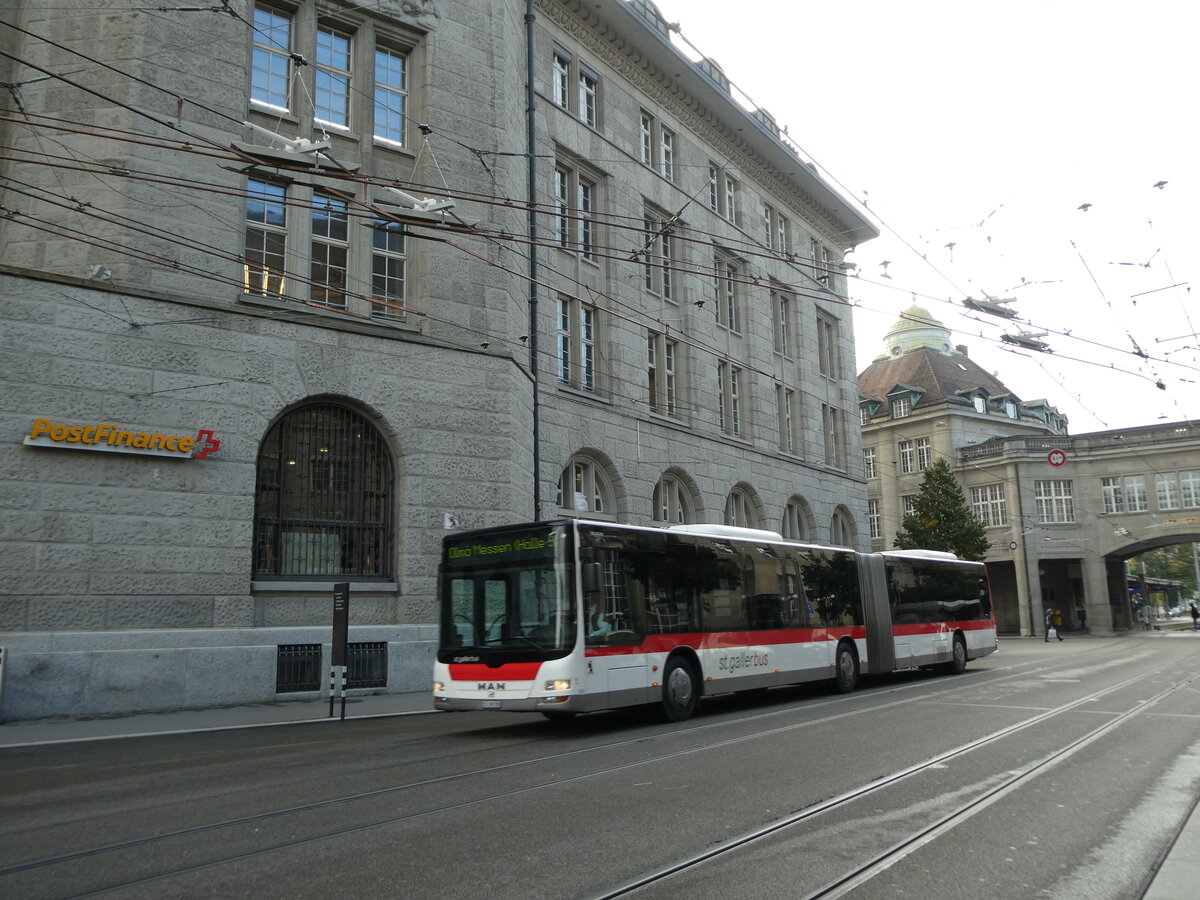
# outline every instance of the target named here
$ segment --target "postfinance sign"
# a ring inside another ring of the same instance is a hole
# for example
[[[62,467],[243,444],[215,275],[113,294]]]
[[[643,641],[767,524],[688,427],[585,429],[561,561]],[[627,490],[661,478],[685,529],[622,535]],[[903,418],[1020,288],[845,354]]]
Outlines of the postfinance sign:
[[[195,436],[142,431],[107,423],[65,424],[39,417],[22,443],[31,446],[52,447],[189,459],[203,459],[218,450],[221,443],[209,429],[200,429]]]

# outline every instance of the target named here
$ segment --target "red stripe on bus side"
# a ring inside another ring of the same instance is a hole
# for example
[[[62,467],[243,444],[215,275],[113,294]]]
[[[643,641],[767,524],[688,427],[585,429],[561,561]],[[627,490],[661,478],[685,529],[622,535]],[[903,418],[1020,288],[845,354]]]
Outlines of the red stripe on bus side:
[[[586,647],[585,656],[616,656],[670,651],[678,647],[687,646],[697,650],[715,650],[754,646],[835,641],[844,636],[860,639],[865,639],[866,629],[862,626],[849,626],[811,629],[781,629],[756,631],[647,635],[639,645],[624,647]]]
[[[515,662],[493,667],[481,663],[459,664],[449,663],[450,678],[455,681],[530,681],[535,679],[541,664],[540,662]]]

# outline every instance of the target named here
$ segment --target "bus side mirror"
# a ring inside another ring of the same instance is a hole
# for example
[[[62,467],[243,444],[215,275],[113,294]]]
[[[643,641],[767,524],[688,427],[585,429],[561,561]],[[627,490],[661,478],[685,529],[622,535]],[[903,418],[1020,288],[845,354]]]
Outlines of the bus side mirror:
[[[582,578],[583,590],[585,594],[591,594],[600,592],[602,584],[602,579],[601,575],[602,567],[600,563],[584,563],[582,569]]]

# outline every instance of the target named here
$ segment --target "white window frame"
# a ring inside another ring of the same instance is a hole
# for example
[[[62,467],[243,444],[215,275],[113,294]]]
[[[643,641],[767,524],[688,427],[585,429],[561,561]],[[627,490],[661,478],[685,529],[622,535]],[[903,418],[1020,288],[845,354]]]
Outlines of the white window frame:
[[[560,385],[594,394],[598,389],[597,352],[597,307],[560,294],[556,301],[555,370]]]
[[[284,10],[265,4],[256,4],[253,13],[253,40],[250,97],[251,104],[278,112],[289,112],[292,69],[292,46],[294,17]],[[265,72],[266,92],[256,92],[254,73]],[[277,39],[281,30],[284,46]]]
[[[1073,485],[1072,480],[1064,479],[1050,479],[1034,481],[1035,497],[1039,524],[1074,524]]]
[[[407,269],[406,236],[402,226],[389,220],[377,219],[373,222],[372,249],[371,294],[372,300],[371,313],[373,317],[403,322],[408,318],[407,309],[395,306],[406,307],[408,274]],[[399,290],[394,287],[398,282]]]
[[[786,539],[800,541],[807,540],[807,517],[801,504],[795,500],[789,500],[785,507],[783,519],[781,525],[781,534]]]
[[[314,191],[311,207],[310,225],[310,269],[309,298],[312,302],[333,308],[347,309],[349,281],[352,265],[349,226],[349,204],[345,199]],[[318,278],[318,269],[325,274],[323,278]],[[322,228],[317,227],[322,220],[327,224]],[[340,280],[336,277],[340,272]]]
[[[1156,486],[1157,506],[1159,510],[1176,510],[1181,508],[1181,498],[1175,473],[1156,473],[1155,478]]]
[[[666,472],[656,484],[652,498],[653,516],[654,521],[675,524],[690,524],[693,520],[693,515],[690,494],[683,482],[676,476]]]
[[[715,314],[717,323],[735,334],[741,334],[740,288],[739,284],[740,268],[731,258],[719,254],[713,258]]]
[[[607,519],[613,518],[613,493],[606,474],[595,461],[585,456],[574,456],[562,470],[556,489],[556,504],[559,510],[572,517],[582,514]]]
[[[643,223],[644,231],[643,258],[644,282],[647,291],[671,302],[676,303],[674,271],[675,248],[674,227],[666,213],[648,209],[644,214]]]
[[[789,454],[796,454],[796,412],[795,408],[797,392],[782,385],[776,385],[780,445],[780,450]]]
[[[317,28],[313,64],[313,116],[315,124],[345,132],[350,130],[353,53],[353,37],[350,33],[320,24]]]
[[[875,447],[867,447],[863,449],[864,459],[864,478],[871,479],[878,477],[877,460],[877,451]]]
[[[901,474],[910,474],[916,471],[915,466],[915,461],[914,442],[910,439],[898,441],[898,456]]]
[[[734,487],[727,497],[723,517],[723,524],[736,527],[754,528],[758,527],[757,511],[752,499],[743,489]]]
[[[827,378],[836,379],[841,376],[840,341],[839,324],[837,319],[818,310],[816,317],[819,373]]]
[[[647,376],[648,404],[651,411],[674,418],[678,418],[678,342],[663,334],[650,331],[647,336]]]
[[[743,369],[725,361],[719,361],[717,367],[719,384],[718,397],[719,428],[723,433],[735,437],[743,437],[742,406],[744,402]]]
[[[1007,506],[1005,492],[1005,487],[1003,483],[996,483],[971,488],[971,506],[974,517],[986,527],[999,527],[1007,525]]]
[[[793,355],[793,341],[792,337],[795,305],[793,296],[785,291],[776,289],[771,292],[775,313],[774,317],[775,323],[774,335],[775,341],[775,351],[785,358],[791,359]]]
[[[916,463],[918,471],[923,471],[929,468],[932,462],[932,451],[930,438],[916,438],[915,443]]]
[[[912,411],[912,405],[910,396],[895,397],[891,401],[891,416],[893,419],[904,418],[910,416]]]
[[[247,181],[247,197],[245,210],[244,265],[244,289],[246,293],[264,296],[281,296],[285,294],[287,281],[288,223],[287,185],[272,181],[252,178]],[[251,233],[258,234],[262,249],[255,248],[251,262]],[[278,270],[266,265],[267,258],[277,258],[280,264]],[[261,204],[261,216],[252,218],[252,209]],[[282,221],[280,225],[271,221],[274,215]],[[276,244],[277,250],[266,250]]]
[[[882,530],[880,510],[880,501],[877,499],[868,499],[867,504],[867,515],[869,530],[869,534],[872,539],[877,539],[882,538]]]
[[[840,468],[844,467],[844,448],[845,444],[843,415],[839,409],[828,404],[822,404],[821,412],[824,443],[825,463],[831,467]]]
[[[409,59],[408,54],[387,45],[377,45],[374,52],[374,74],[373,85],[374,95],[373,136],[375,142],[389,148],[404,148],[407,144],[407,131],[409,96]],[[382,70],[386,74],[384,79],[377,77]],[[392,121],[398,117],[398,124]]]

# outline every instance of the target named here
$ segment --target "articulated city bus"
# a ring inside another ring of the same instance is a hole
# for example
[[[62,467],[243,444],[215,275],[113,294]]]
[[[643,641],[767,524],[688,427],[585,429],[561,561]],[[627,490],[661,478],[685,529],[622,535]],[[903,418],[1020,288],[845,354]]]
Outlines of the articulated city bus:
[[[996,651],[997,638],[983,564],[932,551],[870,553],[790,542],[772,532],[711,524],[654,528],[581,520],[503,526],[445,537],[439,577],[440,641],[434,672],[434,704],[437,709],[529,711],[563,719],[580,712],[654,703],[673,722],[688,719],[703,696],[826,679],[845,693],[855,689],[859,675],[926,666],[961,673],[968,661]]]

